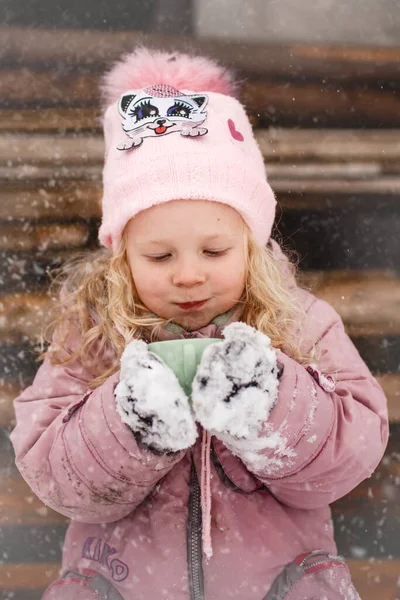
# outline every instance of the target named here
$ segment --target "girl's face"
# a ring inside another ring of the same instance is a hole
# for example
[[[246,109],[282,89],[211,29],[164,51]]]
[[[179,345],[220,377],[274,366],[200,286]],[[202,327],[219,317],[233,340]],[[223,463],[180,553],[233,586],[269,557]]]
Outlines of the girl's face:
[[[166,319],[171,319],[188,330],[194,330],[207,325],[217,316],[232,308],[241,297],[245,284],[246,262],[246,229],[242,218],[232,207],[216,202],[200,200],[175,200],[146,209],[129,221],[126,230],[127,254],[134,282],[141,300],[149,310]],[[201,305],[188,307],[183,304],[204,301]]]

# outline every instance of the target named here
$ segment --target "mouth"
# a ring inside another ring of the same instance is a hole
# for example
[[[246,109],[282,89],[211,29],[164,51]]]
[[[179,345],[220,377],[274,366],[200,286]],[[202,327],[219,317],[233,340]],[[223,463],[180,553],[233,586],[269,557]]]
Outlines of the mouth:
[[[160,135],[166,132],[167,131],[167,127],[165,126],[160,126],[154,129],[154,130],[156,134],[160,134]]]
[[[207,301],[208,300],[204,300],[200,301],[183,303],[177,303],[177,306],[184,310],[196,310],[201,308]]]

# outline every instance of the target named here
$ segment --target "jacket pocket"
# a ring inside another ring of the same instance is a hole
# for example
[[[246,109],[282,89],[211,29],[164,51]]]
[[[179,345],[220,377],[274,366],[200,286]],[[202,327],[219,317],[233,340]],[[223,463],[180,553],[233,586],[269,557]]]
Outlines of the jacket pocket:
[[[52,583],[46,590],[41,600],[124,600],[124,598],[108,580],[98,573],[90,569],[82,569],[76,570],[70,569],[63,574],[60,578]]]
[[[351,580],[350,572],[344,560],[325,551],[319,550],[300,555],[293,562],[288,564],[275,579],[268,593],[263,600],[361,600]]]

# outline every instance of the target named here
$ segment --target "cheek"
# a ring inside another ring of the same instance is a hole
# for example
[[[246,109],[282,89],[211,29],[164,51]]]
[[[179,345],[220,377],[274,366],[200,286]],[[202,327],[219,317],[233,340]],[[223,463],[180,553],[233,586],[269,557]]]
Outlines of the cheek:
[[[216,284],[221,294],[228,293],[230,294],[235,293],[239,297],[243,290],[245,285],[245,265],[240,265],[238,269],[238,263],[235,262],[234,264],[227,265],[225,269],[221,270],[219,274],[215,279]]]
[[[144,303],[146,303],[147,298],[156,298],[162,294],[165,287],[164,281],[162,277],[160,277],[159,273],[154,273],[150,267],[146,265],[146,268],[136,268],[135,272],[132,275],[138,293]]]

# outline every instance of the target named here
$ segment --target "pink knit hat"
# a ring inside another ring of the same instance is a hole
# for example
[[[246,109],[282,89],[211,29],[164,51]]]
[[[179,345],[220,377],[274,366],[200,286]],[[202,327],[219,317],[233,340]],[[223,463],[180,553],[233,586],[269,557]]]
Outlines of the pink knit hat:
[[[155,52],[142,48],[122,58],[104,77],[103,96],[105,100],[104,129],[106,151],[103,178],[104,189],[102,202],[103,216],[99,234],[100,243],[114,251],[118,248],[124,228],[132,217],[151,206],[176,199],[201,199],[219,202],[229,205],[238,211],[260,244],[265,244],[270,236],[275,214],[276,199],[266,177],[264,162],[243,107],[234,97],[235,85],[231,73],[210,59],[174,53]]]

